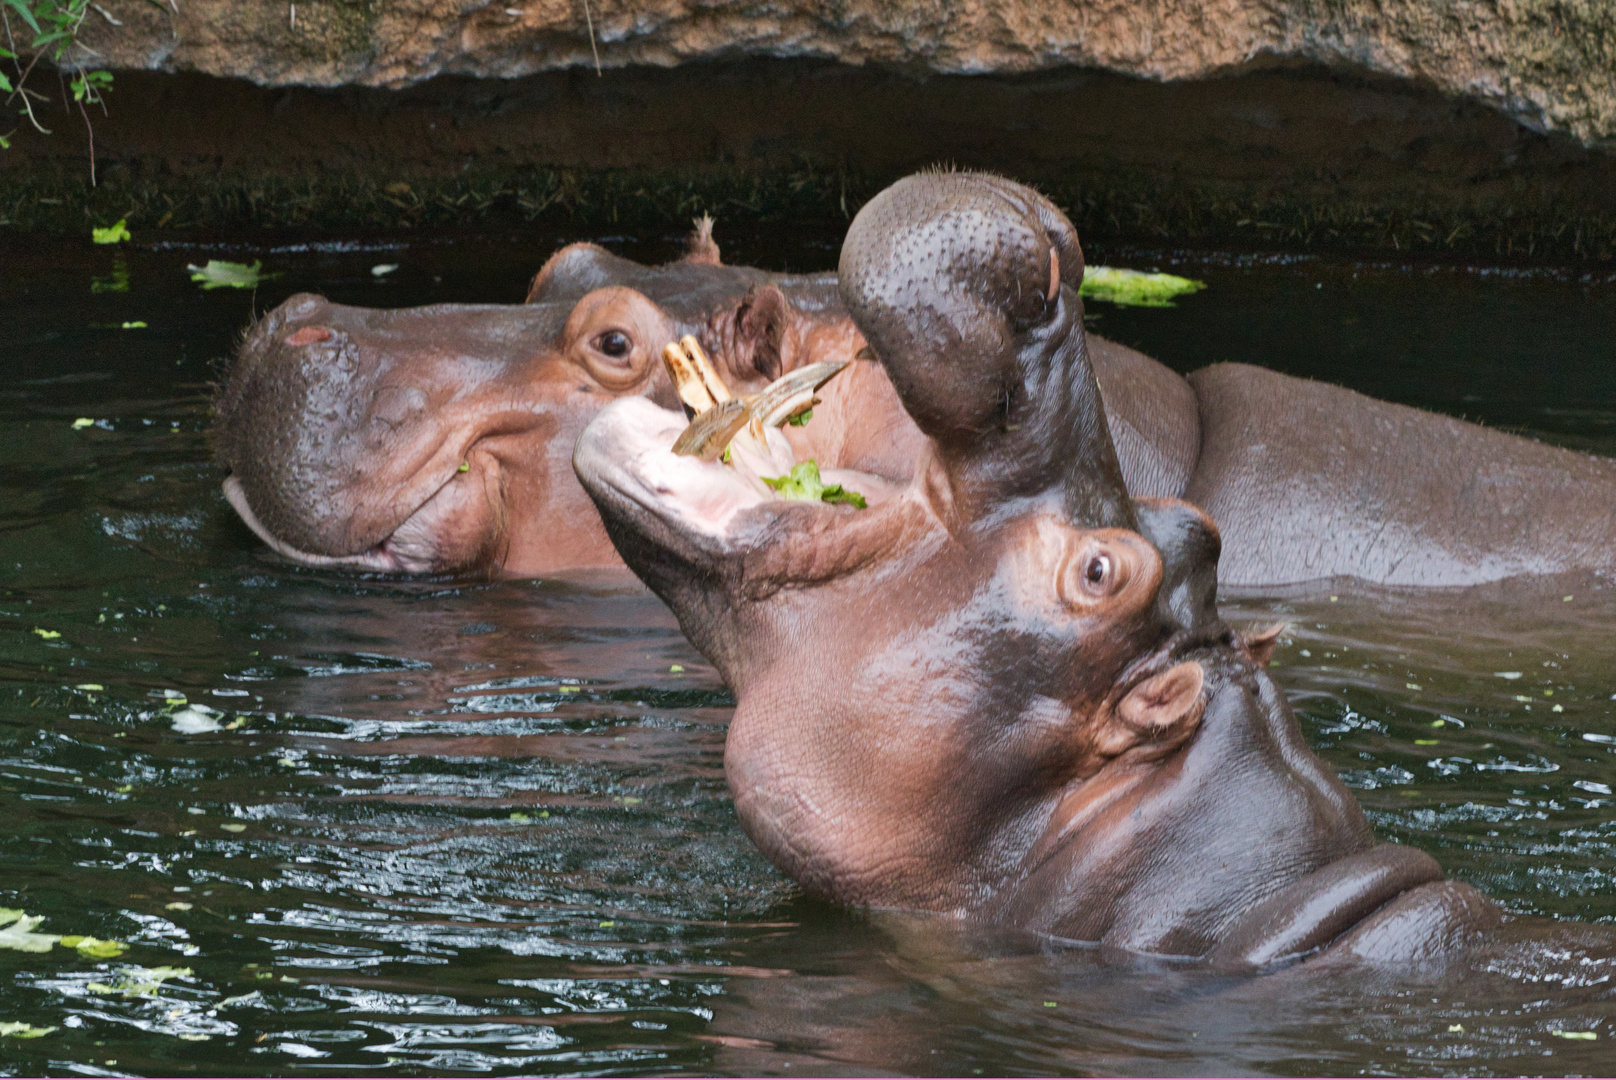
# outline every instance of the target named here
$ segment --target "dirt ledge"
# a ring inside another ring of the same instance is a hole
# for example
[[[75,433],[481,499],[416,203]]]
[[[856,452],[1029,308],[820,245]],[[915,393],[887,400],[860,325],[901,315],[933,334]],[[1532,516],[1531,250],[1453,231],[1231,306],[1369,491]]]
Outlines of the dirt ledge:
[[[747,60],[660,68],[552,72],[506,81],[443,76],[403,90],[266,88],[235,79],[120,71],[108,116],[94,125],[99,188],[89,188],[84,128],[70,117],[48,138],[25,132],[0,159],[0,226],[73,232],[126,215],[143,228],[405,227],[486,221],[680,222],[706,209],[734,219],[841,221],[898,174],[940,163],[997,169],[1045,187],[1090,235],[1163,242],[1343,248],[1358,246],[1604,261],[1616,251],[1616,159],[1567,137],[1534,133],[1483,105],[1410,82],[1308,64],[1200,81],[1165,83],[1073,68],[1016,76],[933,76],[829,62]]]

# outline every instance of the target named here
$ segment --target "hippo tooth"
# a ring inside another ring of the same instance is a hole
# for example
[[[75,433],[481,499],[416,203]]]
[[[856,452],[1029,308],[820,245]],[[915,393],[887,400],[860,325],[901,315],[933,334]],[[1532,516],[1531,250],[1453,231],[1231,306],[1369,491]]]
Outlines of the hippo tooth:
[[[664,362],[671,380],[681,401],[698,417],[713,409],[717,402],[707,388],[698,367],[679,342],[670,342],[663,350]]]
[[[679,437],[672,448],[675,454],[697,457],[705,461],[713,461],[720,457],[733,439],[746,425],[751,418],[751,413],[742,401],[731,400],[699,413]]]
[[[815,404],[814,393],[848,366],[846,361],[813,363],[791,372],[776,380],[758,394],[748,400],[753,414],[766,426],[779,427],[792,416]]]

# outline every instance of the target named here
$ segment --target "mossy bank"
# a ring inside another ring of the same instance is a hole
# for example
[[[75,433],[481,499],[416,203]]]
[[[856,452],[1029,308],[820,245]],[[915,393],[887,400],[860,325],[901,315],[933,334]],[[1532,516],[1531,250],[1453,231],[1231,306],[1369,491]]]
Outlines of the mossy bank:
[[[1042,186],[1090,236],[1152,243],[1447,252],[1462,256],[1605,263],[1616,256],[1616,158],[1562,136],[1538,134],[1481,104],[1387,77],[1302,65],[1194,82],[1161,83],[1073,68],[1018,76],[941,76],[815,61],[748,60],[674,67],[552,72],[509,81],[442,77],[403,90],[267,88],[205,76],[119,72],[108,115],[94,119],[98,185],[91,188],[83,124],[64,118],[50,137],[22,131],[0,159],[0,228],[73,233],[126,216],[141,229],[385,229],[532,221],[631,226],[676,223],[707,211],[729,221],[843,222],[873,193],[904,172],[937,164],[993,168]]]

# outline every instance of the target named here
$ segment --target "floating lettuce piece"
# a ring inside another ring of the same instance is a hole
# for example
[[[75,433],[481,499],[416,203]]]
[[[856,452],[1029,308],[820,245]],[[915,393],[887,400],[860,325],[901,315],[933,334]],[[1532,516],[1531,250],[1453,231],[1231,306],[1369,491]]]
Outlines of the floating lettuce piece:
[[[825,485],[821,479],[816,461],[811,459],[793,466],[788,476],[775,478],[761,477],[764,483],[786,500],[849,504],[861,510],[867,507],[866,499],[859,493],[845,490],[841,484]]]
[[[165,967],[148,968],[132,966],[125,969],[121,976],[113,983],[91,982],[85,988],[94,993],[115,994],[127,997],[154,996],[164,981],[180,978],[188,979],[194,974],[191,968]]]
[[[1079,291],[1080,296],[1109,302],[1122,306],[1171,307],[1174,297],[1202,290],[1206,287],[1204,282],[1164,273],[1149,273],[1126,269],[1097,266],[1086,267]]]
[[[172,713],[171,726],[174,731],[184,734],[200,734],[223,730],[225,726],[216,718],[221,714],[205,705],[195,704]]]
[[[61,945],[76,949],[82,956],[99,959],[110,959],[121,955],[129,948],[125,943],[80,935],[65,935],[60,938]]]
[[[23,1039],[38,1038],[57,1030],[57,1026],[38,1027],[19,1021],[0,1021],[0,1037],[11,1037]]]
[[[29,916],[22,909],[0,908],[0,948],[9,948],[19,951],[40,953],[47,952],[57,943],[76,950],[83,956],[108,960],[121,954],[129,948],[125,943],[95,938],[83,935],[67,935],[63,936],[37,933],[36,929],[44,920],[45,916]]]
[[[218,260],[209,260],[205,266],[188,265],[187,269],[191,272],[191,280],[200,284],[204,291],[222,287],[255,288],[262,282],[275,278],[278,274],[263,274],[261,260],[250,265]]]
[[[49,952],[59,939],[57,935],[35,933],[35,928],[44,921],[44,916],[30,916],[17,909],[0,909],[0,948],[33,953]]]
[[[98,245],[107,245],[116,244],[133,238],[126,226],[126,217],[106,228],[92,228],[92,241]]]

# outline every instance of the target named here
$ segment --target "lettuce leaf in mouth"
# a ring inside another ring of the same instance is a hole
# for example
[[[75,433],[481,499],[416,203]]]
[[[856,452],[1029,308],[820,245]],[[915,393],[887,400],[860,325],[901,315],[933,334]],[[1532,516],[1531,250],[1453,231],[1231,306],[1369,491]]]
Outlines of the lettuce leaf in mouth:
[[[825,485],[820,475],[816,460],[811,459],[795,465],[787,476],[773,478],[761,477],[764,483],[785,500],[847,504],[864,510],[868,505],[862,494],[848,490],[839,484]]]

